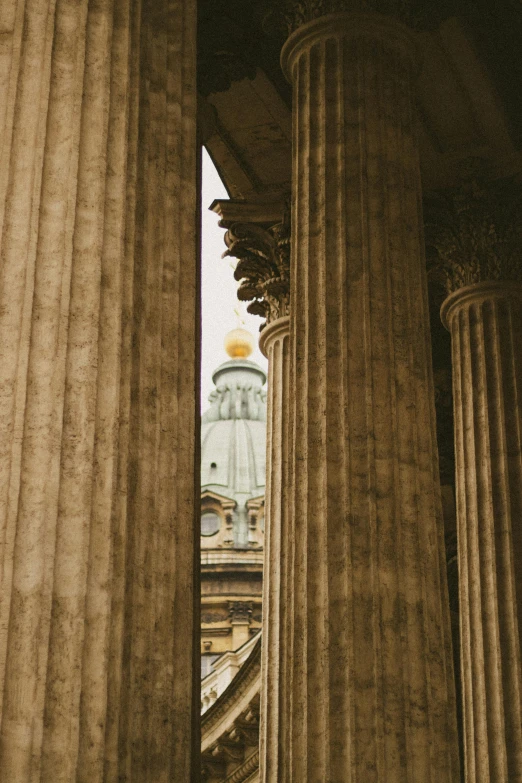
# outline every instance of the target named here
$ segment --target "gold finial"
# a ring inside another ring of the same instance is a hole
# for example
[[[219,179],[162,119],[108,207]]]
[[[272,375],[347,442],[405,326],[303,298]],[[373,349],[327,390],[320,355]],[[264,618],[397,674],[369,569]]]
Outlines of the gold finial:
[[[226,351],[230,357],[236,359],[247,358],[254,351],[254,340],[251,334],[243,328],[236,328],[227,334],[224,341],[224,346]]]

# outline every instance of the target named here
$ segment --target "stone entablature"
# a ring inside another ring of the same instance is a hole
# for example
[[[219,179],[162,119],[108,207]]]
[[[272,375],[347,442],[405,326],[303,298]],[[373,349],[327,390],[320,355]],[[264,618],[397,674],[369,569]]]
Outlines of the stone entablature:
[[[260,548],[253,550],[222,549],[201,551],[201,580],[202,588],[201,611],[201,654],[212,656],[219,655],[229,650],[236,651],[260,630],[262,617],[262,594],[263,550]]]

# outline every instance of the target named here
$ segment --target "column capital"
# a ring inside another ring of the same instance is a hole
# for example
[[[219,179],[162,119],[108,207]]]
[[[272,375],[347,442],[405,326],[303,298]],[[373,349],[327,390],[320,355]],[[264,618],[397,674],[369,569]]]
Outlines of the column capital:
[[[440,279],[449,294],[477,283],[497,283],[522,282],[522,185],[513,179],[488,182],[473,179],[456,188],[446,191],[427,201],[425,228],[427,255],[430,274]]]
[[[379,13],[392,16],[407,23],[411,23],[413,17],[412,8],[415,4],[412,0],[284,0],[279,9],[280,18],[286,23],[289,34],[302,25],[326,15],[347,12]]]
[[[376,0],[347,1],[345,2],[323,2],[317,5],[311,3],[311,10],[296,13],[294,21],[285,16],[285,22],[289,35],[282,49],[281,56],[281,66],[286,78],[292,83],[294,63],[303,51],[328,38],[341,39],[367,38],[372,42],[372,47],[378,40],[381,47],[400,53],[413,69],[414,73],[418,72],[422,58],[422,53],[415,33],[411,28],[406,14],[375,12],[378,6],[401,6],[401,2],[380,3]],[[333,10],[334,6],[341,9],[337,11]],[[326,11],[331,7],[331,12]],[[325,12],[319,12],[323,8]]]
[[[414,28],[431,28],[437,25],[448,13],[448,8],[445,3],[435,5],[425,0],[277,0],[269,0],[270,9],[267,15],[268,28],[278,28],[290,34],[302,26],[323,16],[342,13],[357,14],[377,14],[394,18]]]
[[[247,308],[248,312],[265,317],[267,324],[289,314],[290,284],[290,213],[286,211],[282,221],[268,228],[254,223],[237,222],[232,224],[225,235],[225,242],[228,248],[223,255],[237,258],[238,262],[234,274],[236,280],[241,281],[238,291],[238,299],[251,302]]]
[[[441,307],[440,314],[443,325],[450,331],[453,317],[463,306],[495,300],[519,300],[522,305],[522,277],[519,282],[512,280],[487,280],[454,289],[447,297]]]

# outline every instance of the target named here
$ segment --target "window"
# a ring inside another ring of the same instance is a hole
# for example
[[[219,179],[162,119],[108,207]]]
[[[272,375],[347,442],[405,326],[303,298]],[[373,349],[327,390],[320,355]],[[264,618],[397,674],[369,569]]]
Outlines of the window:
[[[215,512],[207,511],[202,513],[201,520],[201,535],[206,536],[211,536],[217,533],[221,526],[221,519],[219,515]]]

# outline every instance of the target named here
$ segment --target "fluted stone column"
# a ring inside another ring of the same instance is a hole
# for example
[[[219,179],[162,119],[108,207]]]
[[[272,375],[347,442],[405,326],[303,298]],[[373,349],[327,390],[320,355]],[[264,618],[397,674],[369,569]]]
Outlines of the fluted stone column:
[[[429,226],[428,241],[437,251],[440,269],[444,272],[449,295],[442,307],[442,320],[451,333],[452,342],[461,645],[466,782],[473,783],[522,781],[522,681],[520,636],[522,615],[522,191],[517,183],[502,182],[487,184],[474,182],[446,196],[437,226]]]
[[[291,614],[291,597],[288,590],[288,574],[291,546],[288,523],[289,477],[289,445],[291,441],[289,410],[291,398],[290,379],[290,319],[287,314],[267,324],[261,333],[260,348],[268,360],[267,441],[267,472],[265,502],[265,563],[263,577],[263,626],[261,675],[260,756],[261,778],[263,782],[285,780],[286,748],[288,739],[285,721],[284,699],[288,689],[288,663],[284,655]]]
[[[197,769],[197,707],[194,623],[195,535],[193,523],[195,459],[196,269],[195,4],[179,0],[77,0],[7,0],[0,8],[0,336],[0,776],[7,783],[101,783],[188,780]]]
[[[288,726],[283,702],[288,691],[288,668],[285,656],[291,614],[288,572],[292,542],[288,525],[290,420],[289,409],[292,394],[290,386],[290,321],[289,312],[290,232],[289,213],[281,221],[268,228],[261,225],[233,222],[225,236],[229,250],[224,254],[239,258],[234,276],[241,281],[238,293],[240,299],[250,300],[249,311],[264,316],[266,320],[260,335],[260,348],[268,360],[267,445],[265,508],[265,539],[263,585],[263,619],[260,721],[260,768],[262,781],[277,781],[286,779],[284,771],[287,759]]]
[[[282,752],[288,757],[283,781],[421,783],[457,782],[459,773],[450,629],[438,473],[414,94],[417,54],[413,33],[397,19],[357,9],[403,10],[406,3],[340,3],[345,12],[320,16],[337,3],[288,3],[292,33],[283,50],[283,67],[293,86],[294,121],[291,268],[292,393],[291,501],[288,523],[293,544],[289,592],[293,596],[289,635],[282,654],[289,672],[280,710],[291,731]]]

